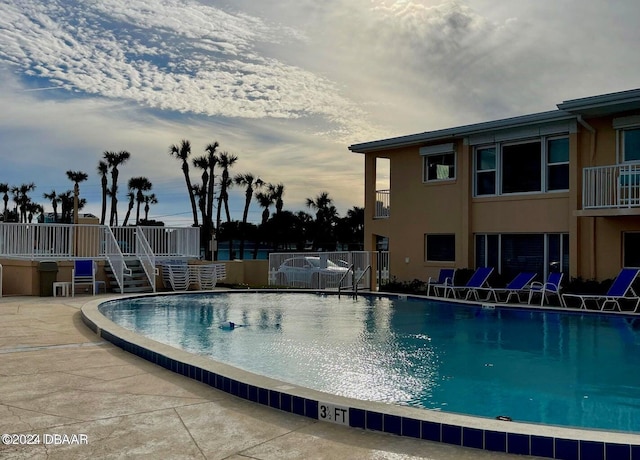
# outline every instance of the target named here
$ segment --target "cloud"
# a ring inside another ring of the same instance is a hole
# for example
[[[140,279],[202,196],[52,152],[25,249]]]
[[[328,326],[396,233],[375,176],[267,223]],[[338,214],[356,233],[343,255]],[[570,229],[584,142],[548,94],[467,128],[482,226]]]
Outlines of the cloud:
[[[137,103],[152,108],[213,116],[249,118],[297,118],[307,116],[321,116],[332,134],[362,130],[363,111],[341,94],[334,82],[301,68],[256,52],[257,48],[287,40],[299,39],[292,29],[268,25],[260,19],[243,14],[233,14],[189,0],[147,1],[118,1],[82,2],[53,0],[46,2],[15,1],[0,6],[0,56],[32,77],[44,78],[69,90]]]

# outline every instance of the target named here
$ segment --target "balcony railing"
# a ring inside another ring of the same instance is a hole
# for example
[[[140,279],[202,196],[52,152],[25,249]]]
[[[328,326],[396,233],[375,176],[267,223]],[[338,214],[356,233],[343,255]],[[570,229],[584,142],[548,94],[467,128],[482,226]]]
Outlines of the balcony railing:
[[[583,189],[582,193],[583,209],[629,208],[640,207],[640,165],[617,165],[587,168],[583,168]]]
[[[377,190],[376,194],[375,213],[374,218],[389,218],[390,214],[390,190]]]

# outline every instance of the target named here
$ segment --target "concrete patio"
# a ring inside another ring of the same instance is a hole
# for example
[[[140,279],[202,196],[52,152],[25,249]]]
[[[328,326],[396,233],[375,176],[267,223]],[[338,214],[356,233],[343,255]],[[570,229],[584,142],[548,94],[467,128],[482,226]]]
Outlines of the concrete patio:
[[[74,298],[0,297],[0,433],[40,435],[30,439],[34,445],[0,444],[0,459],[160,458],[183,459],[374,459],[424,458],[441,460],[452,459],[517,459],[523,457],[463,448],[354,429],[316,421],[248,402],[171,372],[128,353],[99,338],[82,323],[79,310],[92,296],[82,296]],[[68,435],[66,439],[52,435]]]

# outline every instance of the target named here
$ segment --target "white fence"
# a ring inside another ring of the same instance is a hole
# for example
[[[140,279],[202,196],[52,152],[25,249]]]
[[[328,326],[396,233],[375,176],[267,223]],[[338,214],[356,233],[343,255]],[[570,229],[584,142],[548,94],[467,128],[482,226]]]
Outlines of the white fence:
[[[621,208],[636,207],[640,206],[640,165],[632,164],[627,165],[619,165],[585,168],[583,171],[583,193],[582,197],[583,205],[583,209],[616,208]]]
[[[124,255],[134,255],[139,253],[138,243],[135,234],[137,230],[141,230],[153,253],[157,257],[185,257],[198,258],[200,255],[200,232],[199,228],[193,227],[151,227],[140,226],[136,227],[113,227],[112,230],[116,239]]]
[[[107,258],[107,252],[113,253],[113,249],[107,250],[110,238],[106,233],[112,233],[122,254],[126,256],[136,256],[145,250],[139,247],[135,234],[136,230],[142,230],[151,251],[157,257],[187,257],[196,258],[200,256],[200,236],[198,228],[156,227],[116,227],[111,230],[108,226],[94,225],[0,223],[0,255],[9,258],[40,260],[52,259],[61,260],[88,258]]]
[[[322,289],[354,288],[361,289],[371,289],[371,277],[383,274],[385,282],[389,278],[388,259],[388,253],[382,253],[361,251],[349,252],[307,252],[285,253],[273,253],[269,255],[269,285],[297,288]],[[372,264],[372,257],[376,257],[376,264]],[[357,286],[352,285],[357,280]]]

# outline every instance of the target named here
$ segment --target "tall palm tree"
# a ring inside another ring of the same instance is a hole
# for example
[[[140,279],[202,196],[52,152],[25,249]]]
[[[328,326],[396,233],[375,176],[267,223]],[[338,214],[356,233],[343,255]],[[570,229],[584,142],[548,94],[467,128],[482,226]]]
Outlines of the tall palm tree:
[[[108,192],[108,181],[107,177],[109,166],[107,162],[100,160],[97,169],[101,179],[101,189],[102,195],[101,210],[101,214],[100,225],[104,225],[106,217],[107,198]]]
[[[66,174],[69,180],[70,180],[74,183],[74,187],[73,191],[74,195],[74,223],[77,224],[78,222],[79,199],[79,183],[88,180],[88,174],[81,171],[77,171],[67,170]]]
[[[256,200],[263,209],[261,216],[261,222],[260,229],[263,231],[268,221],[270,213],[269,208],[274,202],[274,195],[270,191],[266,193],[262,192],[257,192],[255,195]],[[257,259],[257,255],[259,250],[260,240],[260,234],[265,234],[262,232],[258,232],[254,247],[253,259]]]
[[[205,149],[207,153],[209,169],[210,169],[209,176],[209,180],[206,191],[206,214],[208,217],[208,229],[209,233],[213,233],[213,213],[214,191],[214,172],[215,166],[220,160],[216,153],[216,151],[219,146],[217,141],[207,145]]]
[[[135,225],[139,225],[140,209],[141,204],[144,202],[144,196],[143,192],[151,190],[152,184],[147,178],[142,176],[137,176],[139,177],[134,177],[129,180],[128,185],[130,191],[135,193],[135,200],[137,204],[136,211],[136,218]]]
[[[111,169],[111,187],[110,194],[111,198],[110,225],[111,226],[117,225],[118,221],[117,212],[117,184],[119,173],[118,167],[130,159],[131,154],[127,151],[123,151],[118,152],[108,151],[103,152],[103,157]]]
[[[31,203],[31,199],[28,195],[29,192],[34,190],[36,187],[34,183],[27,183],[12,188],[11,191],[14,196],[13,198],[19,210],[19,222],[27,222],[27,206]]]
[[[189,141],[183,139],[179,145],[172,145],[169,149],[169,154],[182,161],[182,170],[184,175],[187,188],[191,205],[195,228],[199,225],[195,198],[189,174],[189,169],[188,158],[191,153],[191,146]]]
[[[207,154],[193,160],[193,165],[203,170],[202,177],[202,186],[199,190],[199,198],[202,203],[201,208],[203,223],[201,237],[204,243],[206,260],[213,260],[213,255],[208,243],[211,239],[214,231],[213,218],[214,188],[214,174],[215,166],[219,160],[216,154],[216,150],[219,146],[218,142],[214,142],[207,145],[205,149]]]
[[[49,193],[44,193],[43,196],[44,199],[51,200],[54,216],[54,222],[58,222],[58,214],[57,210],[60,199],[57,195],[55,190],[53,190]]]
[[[67,190],[67,191],[57,196],[60,198],[61,210],[61,222],[66,223],[71,223],[72,214],[74,206],[74,192],[71,190]],[[83,198],[78,200],[78,210],[81,210],[86,204],[86,199]]]
[[[144,196],[145,207],[144,208],[145,216],[144,220],[148,222],[148,214],[150,209],[150,205],[153,204],[157,204],[158,202],[157,198],[156,198],[155,194],[152,193]]]
[[[201,174],[202,184],[196,184],[192,186],[194,196],[197,200],[197,204],[201,214],[203,226],[207,225],[208,218],[207,209],[207,204],[208,194],[207,192],[210,179],[209,157],[203,155],[192,160],[193,166],[202,170],[202,176]]]
[[[9,184],[5,183],[0,183],[0,191],[3,195],[4,206],[3,213],[3,221],[6,222],[8,217],[8,204],[9,198],[8,194],[10,190]]]
[[[269,184],[268,187],[269,192],[275,202],[276,214],[280,214],[282,212],[283,206],[284,184],[280,183],[276,184]]]
[[[127,212],[126,211],[125,217],[122,224],[123,226],[127,226],[130,215],[132,210],[135,205],[135,201],[136,195],[131,189],[127,194],[128,203]]]
[[[254,190],[257,188],[261,188],[264,183],[260,178],[256,178],[250,173],[243,174],[239,174],[234,177],[234,181],[236,185],[245,186],[245,203],[243,211],[241,230],[241,235],[239,251],[240,257],[242,260],[244,257],[244,250],[246,235],[246,225],[248,217],[248,212],[251,201],[253,197]]]
[[[202,221],[206,223],[206,194],[203,190],[203,187],[199,184],[194,184],[193,187],[194,196],[197,201],[198,209],[200,210]]]
[[[229,170],[235,163],[237,161],[238,157],[227,152],[222,152],[219,157],[218,161],[219,165],[222,169],[222,175],[220,183],[220,193],[218,199],[217,221],[216,225],[218,229],[220,226],[220,213],[223,205],[224,205],[226,214],[227,224],[231,221],[230,213],[228,203],[228,189],[232,187],[233,183],[230,177]]]

